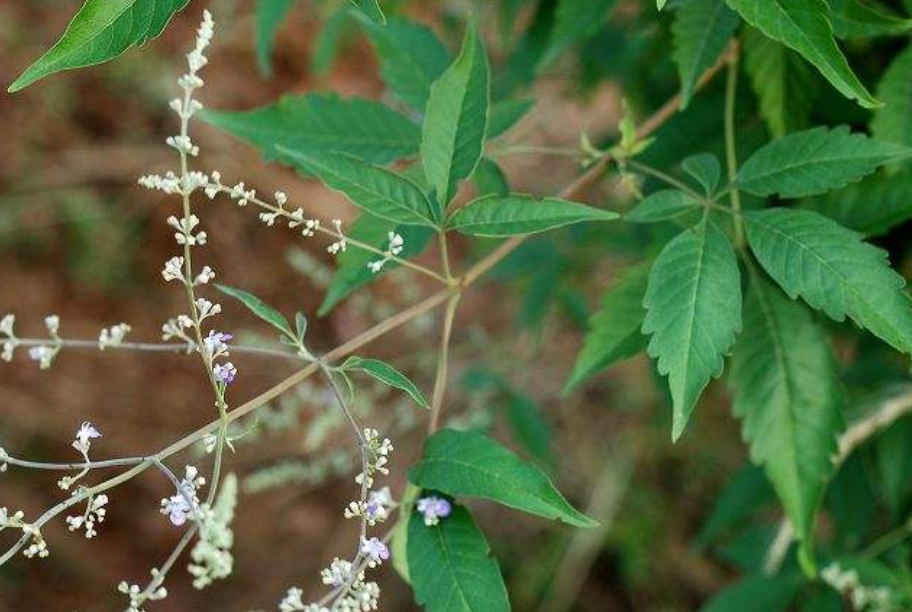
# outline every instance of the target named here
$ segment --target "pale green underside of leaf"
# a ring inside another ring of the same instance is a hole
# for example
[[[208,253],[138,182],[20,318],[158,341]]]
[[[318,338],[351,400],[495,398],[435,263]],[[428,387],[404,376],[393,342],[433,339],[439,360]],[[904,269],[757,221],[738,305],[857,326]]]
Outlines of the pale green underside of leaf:
[[[906,173],[891,174],[881,173],[866,180],[812,199],[803,203],[802,207],[822,214],[832,219],[841,225],[869,236],[876,236],[887,233],[892,228],[912,219],[912,176]]]
[[[752,194],[763,197],[775,194],[785,198],[803,197],[822,193],[839,188],[862,179],[881,165],[907,157],[912,150],[901,145],[873,140],[860,133],[852,134],[846,125],[830,129],[819,127],[788,135],[770,142],[751,155],[738,172],[736,180],[739,187]]]
[[[834,320],[841,321],[848,317],[901,352],[912,353],[912,303],[904,290],[905,280],[888,266],[887,253],[862,241],[860,235],[841,226],[829,219],[811,211],[780,208],[745,213],[748,238],[752,251],[768,274],[793,298],[801,296],[812,308],[821,310]]]
[[[825,78],[839,91],[848,98],[855,100],[863,107],[869,108],[879,105],[853,72],[835,41],[832,27],[827,17],[828,7],[823,0],[725,0],[736,11],[749,23],[765,34],[795,50],[816,67]]]
[[[877,89],[879,98],[884,102],[884,107],[876,109],[871,122],[871,130],[874,137],[885,142],[893,142],[908,146],[912,145],[912,45],[896,56],[882,76]]]
[[[379,0],[349,0],[350,3],[357,8],[360,12],[376,22],[382,24],[386,24],[386,17],[380,6]]]
[[[455,61],[431,87],[424,122],[421,146],[421,156],[426,179],[435,191],[437,200],[442,210],[450,202],[460,181],[471,175],[482,154],[487,129],[490,92],[489,62],[474,19],[467,28],[461,52]]]
[[[255,47],[258,67],[261,74],[268,76],[272,74],[272,57],[276,34],[284,19],[294,4],[294,0],[257,0],[255,9],[256,31]]]
[[[686,230],[666,245],[657,258],[650,273],[644,302],[647,312],[642,329],[643,333],[652,335],[648,347],[649,355],[657,359],[660,374],[668,376],[673,403],[673,439],[677,440],[683,432],[701,393],[711,379],[722,374],[725,356],[731,347],[741,326],[741,296],[740,273],[735,255],[728,237],[711,223],[703,222],[697,227]]]
[[[509,507],[542,517],[562,521],[573,526],[586,528],[595,527],[597,523],[571,506],[539,468],[522,460],[497,442],[478,432],[445,429],[436,433],[426,442],[423,457],[409,472],[409,481],[423,488],[437,490],[452,496],[478,497],[495,501]]]
[[[314,153],[324,151],[335,151],[350,154],[372,163],[385,164],[417,153],[420,141],[420,128],[404,116],[377,102],[358,98],[343,99],[334,94],[309,94],[300,96],[284,96],[275,104],[248,111],[203,111],[200,116],[207,122],[258,148],[267,160],[277,159],[289,164],[288,159],[279,155],[277,147],[281,146],[302,153]]]
[[[564,389],[565,393],[617,361],[630,357],[644,349],[646,345],[646,338],[640,331],[645,315],[645,310],[642,305],[650,268],[650,264],[643,264],[625,271],[616,283],[607,289],[602,296],[600,309],[591,317],[583,348],[577,357],[573,370]]]
[[[238,289],[222,285],[217,285],[217,288],[224,293],[238,300],[253,313],[262,320],[268,323],[288,337],[293,340],[295,335],[286,319],[283,315],[251,293]]]
[[[385,83],[393,93],[416,111],[424,112],[432,84],[446,69],[451,61],[450,54],[431,29],[421,24],[397,17],[391,17],[384,26],[370,19],[362,18],[362,24],[370,38],[380,61],[381,72]]]
[[[826,0],[831,8],[829,17],[837,37],[847,39],[876,37],[881,36],[897,36],[909,32],[912,27],[912,19],[902,18],[882,8],[869,3],[865,0]]]
[[[341,367],[345,370],[359,370],[387,385],[405,392],[417,403],[421,406],[427,408],[428,404],[426,398],[417,386],[403,374],[390,365],[380,360],[357,357],[349,357]]]
[[[677,66],[681,82],[681,108],[686,107],[693,93],[700,74],[714,64],[724,50],[740,20],[737,14],[726,5],[724,0],[687,0],[678,4],[674,16],[672,28],[673,58]]]
[[[280,146],[279,151],[300,166],[303,170],[316,176],[328,187],[343,194],[355,205],[372,214],[396,223],[433,227],[436,222],[430,202],[420,188],[410,180],[379,166],[373,165],[351,156],[329,152],[320,152],[314,155],[295,152]]]
[[[20,75],[9,87],[8,92],[18,91],[44,77],[57,72],[99,64],[116,57],[131,47],[139,45],[161,34],[173,14],[182,9],[190,0],[87,0],[68,26],[58,42]]]
[[[343,300],[360,288],[372,282],[399,265],[396,261],[388,261],[379,272],[375,273],[368,268],[368,263],[379,258],[376,254],[362,249],[349,248],[336,258],[336,269],[325,297],[318,311],[319,316],[324,316]],[[346,230],[346,234],[351,238],[383,250],[388,245],[388,232],[393,231],[401,235],[404,240],[403,250],[398,257],[408,259],[421,253],[427,246],[434,232],[428,228],[408,225],[400,225],[363,212]]]
[[[635,223],[651,223],[670,220],[701,208],[700,203],[688,194],[675,189],[669,189],[652,193],[640,202],[631,210],[624,215],[624,220]]]
[[[492,556],[486,539],[466,509],[454,504],[451,515],[433,527],[426,526],[420,514],[413,511],[408,522],[407,552],[409,576],[416,600],[428,612],[509,612],[510,606],[506,589],[497,562]]]
[[[606,221],[618,218],[616,213],[590,207],[570,201],[548,198],[540,200],[531,196],[519,194],[512,194],[505,197],[496,195],[479,198],[460,209],[449,220],[447,227],[468,235],[486,237],[505,237],[545,231],[572,224],[589,221]]]
[[[733,351],[731,382],[735,390],[733,411],[742,421],[742,435],[750,445],[752,461],[763,466],[779,497],[798,538],[806,541],[811,537],[814,521],[827,484],[835,469],[833,457],[837,450],[837,437],[844,427],[841,412],[842,400],[836,362],[825,332],[817,325],[804,305],[788,298],[777,289],[758,277],[754,277],[745,305],[744,329]]]
[[[767,37],[755,28],[744,28],[743,38],[745,69],[758,100],[760,113],[773,136],[780,137],[786,133],[807,127],[809,114],[820,88],[813,68],[799,55],[784,45]]]

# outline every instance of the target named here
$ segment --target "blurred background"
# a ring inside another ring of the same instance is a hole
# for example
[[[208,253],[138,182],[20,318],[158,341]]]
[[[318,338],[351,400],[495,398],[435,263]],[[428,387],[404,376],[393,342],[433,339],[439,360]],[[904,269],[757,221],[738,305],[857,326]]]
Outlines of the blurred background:
[[[540,463],[572,501],[602,523],[600,530],[578,531],[486,504],[472,505],[505,574],[515,611],[693,611],[745,569],[758,567],[775,531],[779,516],[764,477],[749,468],[723,385],[712,386],[681,443],[669,443],[669,404],[652,366],[642,353],[565,397],[561,394],[599,294],[619,272],[649,252],[655,231],[620,225],[576,228],[530,241],[465,298],[458,313],[446,415],[454,423],[488,429],[519,453]],[[259,72],[254,49],[253,1],[192,1],[157,40],[102,66],[57,75],[15,95],[0,95],[0,312],[15,312],[20,336],[44,337],[43,317],[59,313],[63,337],[95,339],[101,327],[127,321],[134,340],[158,341],[163,320],[182,312],[183,294],[161,281],[160,269],[175,247],[165,220],[174,210],[174,200],[137,187],[139,175],[171,169],[174,159],[163,140],[177,128],[168,106],[203,7],[213,11],[218,26],[201,98],[209,108],[243,110],[269,104],[283,94],[322,91],[386,100],[371,47],[354,21],[335,16],[342,2],[298,2],[278,33],[271,77]],[[159,611],[272,610],[291,584],[318,598],[319,569],[354,546],[356,524],[341,518],[342,508],[354,496],[355,448],[323,388],[314,382],[293,390],[254,419],[226,465],[241,478],[233,577],[199,593],[182,570],[168,579],[169,598],[150,607]],[[51,370],[41,371],[21,350],[13,364],[0,364],[0,444],[16,456],[46,461],[77,459],[69,444],[79,423],[90,419],[105,435],[92,446],[95,459],[153,452],[214,418],[210,394],[193,358],[179,355],[64,350]],[[322,317],[316,315],[334,267],[323,242],[260,224],[254,211],[206,201],[198,209],[211,238],[203,256],[226,284],[247,289],[284,312],[304,311],[311,320],[309,344],[326,351],[435,290],[409,270],[395,270]],[[0,611],[112,611],[124,608],[117,582],[144,582],[181,536],[157,510],[171,486],[156,474],[148,473],[115,491],[98,537],[89,542],[59,521],[45,530],[52,556],[39,562],[18,558],[0,570]],[[556,62],[528,92],[538,103],[509,136],[511,143],[575,148],[581,131],[605,143],[614,137],[621,107],[620,82],[638,84],[626,94],[643,115],[675,91],[676,81],[661,28],[637,28],[641,3],[620,2],[618,24],[607,26],[576,55]],[[201,148],[200,167],[268,193],[281,189],[310,215],[351,219],[355,211],[342,199],[285,168],[264,162],[255,149],[199,122],[193,134]],[[0,82],[7,84],[58,37],[80,3],[45,0],[8,0],[0,4]],[[390,485],[399,492],[405,469],[417,456],[427,416],[399,396],[362,380],[357,409],[363,420],[396,441]],[[366,347],[360,354],[388,359],[429,392],[433,383],[438,313],[433,313]],[[716,132],[698,126],[721,123],[719,90],[714,84],[691,114],[671,125],[651,159],[660,166],[696,146],[715,147]],[[574,159],[516,155],[499,160],[514,189],[537,194],[554,194],[580,172]],[[61,498],[54,475],[12,470],[0,477],[0,504],[38,515]],[[236,406],[294,371],[294,364],[278,359],[235,355],[242,374],[229,395]],[[434,27],[452,49],[457,44],[466,2],[400,3],[407,14]],[[758,503],[712,520],[715,497],[731,478],[755,492]],[[410,593],[389,566],[376,573],[384,589],[383,610],[415,610]],[[224,301],[224,320],[246,344],[272,339],[238,306]],[[526,30],[534,11],[521,7],[504,26],[492,5],[482,20],[484,29]],[[628,197],[613,177],[592,188],[584,199],[599,204]],[[763,134],[749,98],[743,103],[746,147]],[[457,240],[454,257],[460,270],[479,253]],[[206,461],[197,450],[174,459],[171,468]],[[504,44],[490,43],[495,62],[505,54]],[[749,516],[757,518],[748,529],[730,530]]]

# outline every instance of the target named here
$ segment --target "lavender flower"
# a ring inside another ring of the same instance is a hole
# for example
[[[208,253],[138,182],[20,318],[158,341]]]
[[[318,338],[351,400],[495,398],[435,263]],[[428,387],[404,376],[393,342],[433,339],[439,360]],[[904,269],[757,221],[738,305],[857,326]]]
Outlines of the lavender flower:
[[[185,524],[192,508],[185,495],[179,493],[163,501],[161,512],[168,516],[173,525],[179,527]]]
[[[371,539],[362,538],[361,553],[367,556],[369,566],[373,567],[380,564],[383,561],[389,559],[390,553],[388,547],[376,537],[369,538]]]
[[[451,504],[448,500],[434,496],[429,496],[418,500],[417,509],[424,517],[424,522],[426,526],[434,526],[438,524],[441,518],[446,518],[451,514],[452,510]]]
[[[75,439],[72,445],[76,450],[83,454],[87,454],[91,444],[92,439],[103,437],[102,436],[101,432],[94,427],[90,422],[85,421],[76,432]]]
[[[238,371],[236,367],[230,362],[223,364],[219,364],[214,367],[213,372],[214,375],[217,380],[225,384],[229,384],[234,381]]]
[[[228,355],[228,349],[227,342],[233,339],[233,335],[228,333],[218,332],[213,330],[209,332],[208,337],[203,340],[203,342],[211,359],[214,359],[222,355]]]

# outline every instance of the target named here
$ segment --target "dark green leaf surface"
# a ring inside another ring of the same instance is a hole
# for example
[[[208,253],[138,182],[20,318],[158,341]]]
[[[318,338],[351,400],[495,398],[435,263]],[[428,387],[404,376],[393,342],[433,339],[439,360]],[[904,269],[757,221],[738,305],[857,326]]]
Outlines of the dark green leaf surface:
[[[456,60],[432,86],[425,115],[421,147],[421,156],[426,178],[434,190],[441,208],[445,208],[455,194],[459,181],[471,175],[482,154],[488,122],[490,90],[490,79],[488,61],[484,46],[474,21],[467,28],[461,51]]]
[[[701,208],[701,204],[691,196],[681,191],[674,189],[669,189],[652,193],[639,203],[631,210],[624,215],[624,220],[635,223],[651,223],[670,220]]]
[[[657,258],[650,274],[644,302],[647,312],[642,329],[643,333],[651,335],[648,352],[657,362],[659,374],[668,376],[673,403],[673,439],[677,440],[683,432],[699,397],[710,380],[721,375],[725,356],[734,343],[735,335],[741,328],[741,296],[740,273],[735,255],[728,237],[711,223],[704,221],[698,227],[686,230],[666,245]]]
[[[275,104],[248,111],[204,111],[200,116],[207,122],[258,148],[268,160],[277,159],[289,164],[288,158],[278,154],[278,146],[300,153],[311,154],[324,151],[335,151],[352,155],[372,163],[385,164],[417,153],[420,142],[420,128],[404,116],[377,102],[358,98],[343,99],[334,94],[308,94],[299,96],[284,96]]]
[[[768,576],[759,574],[745,577],[716,595],[711,601],[701,608],[699,612],[784,612],[796,595],[801,582],[800,578],[793,576]]]
[[[160,35],[173,15],[187,4],[189,0],[86,0],[57,43],[22,73],[9,87],[8,92],[16,92],[51,74],[66,70],[99,64],[118,56],[131,47],[139,45]]]
[[[846,125],[831,129],[820,127],[792,134],[775,140],[756,151],[743,165],[737,174],[736,183],[747,192],[760,196],[777,194],[785,198],[803,197],[823,193],[829,190],[839,188],[862,179],[881,165],[908,157],[912,149],[891,143],[874,140],[860,133],[851,133]]]
[[[608,221],[618,217],[617,213],[593,208],[574,202],[548,198],[539,200],[531,196],[519,194],[512,194],[505,197],[497,196],[486,196],[473,201],[457,211],[448,222],[447,227],[467,235],[487,237],[503,237],[527,234],[545,231],[572,224],[589,221]]]
[[[348,0],[351,4],[357,8],[361,13],[377,23],[382,24],[386,24],[386,17],[380,6],[379,0]]]
[[[837,364],[825,332],[815,322],[805,306],[788,298],[778,289],[756,276],[752,280],[744,315],[744,329],[734,349],[731,382],[735,389],[733,411],[742,421],[742,434],[750,445],[752,461],[763,466],[779,497],[798,538],[806,543],[811,538],[816,514],[822,502],[824,491],[835,469],[833,458],[837,450],[837,438],[844,427],[841,411],[842,399]]]
[[[883,8],[865,0],[826,0],[830,8],[829,18],[833,26],[836,36],[846,39],[879,37],[880,36],[897,36],[909,32],[912,28],[912,19],[903,18]]]
[[[294,0],[257,0],[255,13],[256,27],[256,39],[255,43],[258,66],[261,73],[268,76],[272,73],[272,57],[276,33],[287,14],[294,4]]]
[[[701,74],[715,63],[725,49],[740,20],[737,14],[726,5],[724,0],[685,0],[677,3],[672,28],[673,58],[677,66],[681,84],[681,107],[686,107],[689,102]]]
[[[522,460],[497,442],[478,432],[443,429],[427,440],[421,461],[409,471],[409,480],[420,487],[437,490],[452,496],[478,497],[493,500],[506,506],[545,518],[559,520],[574,526],[586,528],[595,527],[597,523],[571,506],[539,468]]]
[[[492,556],[486,539],[466,509],[454,504],[451,515],[432,527],[426,526],[420,514],[414,511],[409,518],[407,544],[408,572],[417,603],[429,612],[509,612],[510,606],[505,586],[497,562]]]
[[[801,207],[820,213],[832,219],[841,225],[869,236],[877,236],[885,233],[912,218],[912,176],[906,173],[887,175],[883,173],[840,190],[831,192],[804,202]]]
[[[905,280],[888,266],[887,253],[862,241],[861,236],[814,212],[781,208],[746,213],[747,235],[752,251],[766,271],[792,298],[801,297],[814,308],[823,311],[834,320],[843,321],[847,316],[901,352],[912,353],[912,304],[904,290]]]
[[[368,359],[357,357],[350,357],[342,364],[342,369],[347,371],[354,370],[361,371],[391,387],[401,390],[407,394],[422,407],[429,408],[426,398],[417,386],[403,374],[385,362],[375,359]]]
[[[910,46],[895,57],[879,81],[877,90],[879,98],[884,102],[884,106],[875,110],[871,125],[871,130],[874,137],[881,141],[897,143],[912,147],[912,46]]]
[[[863,107],[869,108],[879,105],[853,72],[834,38],[833,29],[828,19],[829,8],[823,0],[726,0],[730,7],[737,11],[745,21],[762,31],[767,36],[782,43],[798,52],[808,61],[843,95],[858,102]]]

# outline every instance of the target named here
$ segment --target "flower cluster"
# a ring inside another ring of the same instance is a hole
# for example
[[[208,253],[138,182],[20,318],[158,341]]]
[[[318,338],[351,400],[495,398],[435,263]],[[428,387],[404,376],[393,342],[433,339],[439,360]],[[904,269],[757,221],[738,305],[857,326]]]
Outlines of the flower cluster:
[[[118,586],[118,591],[129,598],[129,605],[126,612],[145,612],[142,606],[148,601],[157,601],[165,599],[168,594],[167,589],[161,585],[163,578],[158,569],[152,569],[152,585],[158,585],[148,589],[142,589],[139,585],[133,584],[129,584],[123,580]]]
[[[178,485],[176,495],[161,500],[161,513],[167,516],[173,525],[180,527],[185,524],[188,518],[194,519],[200,506],[198,495],[198,489],[205,485],[206,479],[199,475],[198,469],[193,466],[185,466],[185,478]]]
[[[9,456],[6,450],[0,447],[0,473],[6,472],[8,468],[8,462]]]
[[[103,351],[107,348],[116,348],[121,346],[127,334],[131,331],[131,327],[125,323],[121,323],[110,327],[102,329],[99,335],[98,344],[99,350]]]
[[[379,273],[389,261],[400,254],[404,248],[404,240],[402,236],[396,232],[390,231],[388,234],[388,245],[382,259],[369,262],[367,265],[371,272],[375,274]]]
[[[19,343],[19,341],[14,332],[15,316],[12,314],[5,314],[0,321],[0,334],[3,338],[2,352],[0,352],[0,358],[8,362],[12,361],[15,350]]]
[[[377,472],[387,476],[389,472],[387,467],[389,455],[395,449],[392,443],[387,437],[381,441],[377,430],[368,428],[364,430],[365,443],[368,456],[364,470],[355,477],[355,483],[362,484],[369,488],[373,487],[374,477]]]
[[[439,524],[441,518],[446,518],[452,513],[452,504],[446,499],[433,496],[428,496],[418,500],[416,507],[418,512],[422,514],[425,525],[429,527]]]
[[[49,555],[49,551],[46,542],[37,526],[24,520],[24,513],[21,511],[10,512],[6,507],[0,507],[0,532],[6,529],[13,529],[22,531],[23,535],[28,536],[31,540],[29,546],[23,550],[23,555],[29,558],[39,557],[44,558]]]
[[[78,481],[88,473],[90,460],[89,453],[93,439],[102,437],[101,432],[90,423],[86,421],[78,428],[71,446],[80,453],[87,464],[82,471],[74,476],[64,476],[58,482],[59,489],[68,490]]]
[[[858,573],[854,569],[845,570],[837,563],[833,563],[822,570],[821,575],[822,580],[848,599],[851,603],[853,610],[872,612],[897,612],[901,609],[896,603],[896,595],[890,588],[883,586],[874,586],[864,585],[860,580]]]
[[[70,531],[75,531],[85,528],[85,538],[90,539],[97,535],[96,524],[104,521],[107,511],[105,507],[109,500],[107,495],[102,494],[90,497],[84,514],[80,516],[67,516],[66,519]]]
[[[189,573],[194,577],[193,584],[195,588],[202,589],[211,584],[216,580],[228,577],[233,570],[233,557],[231,550],[234,540],[234,536],[231,526],[234,516],[238,491],[237,478],[232,474],[225,478],[218,500],[211,508],[205,504],[201,505],[198,513],[199,539],[191,553],[192,562],[188,567]]]

